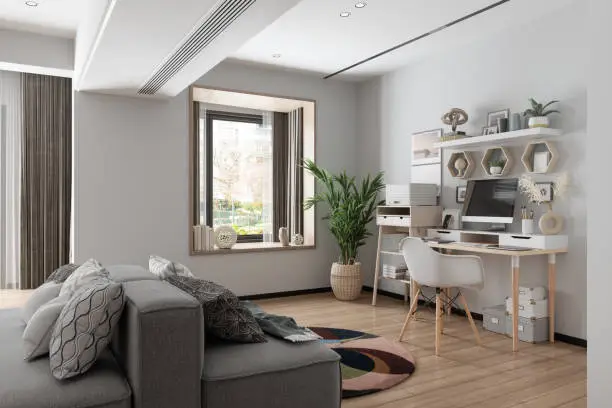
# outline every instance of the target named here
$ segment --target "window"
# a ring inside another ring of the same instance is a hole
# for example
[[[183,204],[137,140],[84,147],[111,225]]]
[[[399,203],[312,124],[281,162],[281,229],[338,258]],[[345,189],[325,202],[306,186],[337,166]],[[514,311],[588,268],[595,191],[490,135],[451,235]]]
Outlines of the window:
[[[306,247],[314,247],[314,210],[303,211],[303,199],[314,194],[314,178],[304,174],[301,164],[304,158],[314,158],[315,102],[192,87],[192,151],[192,188],[190,192],[193,204],[190,227],[190,246],[192,254],[215,251],[210,248],[196,247],[196,242],[203,240],[194,239],[193,231],[206,230],[198,227],[208,226],[215,229],[221,226],[230,226],[237,232],[238,242],[236,248],[254,248],[258,245],[272,249],[280,247],[278,231],[282,227],[287,227],[289,235],[298,234],[303,236]]]

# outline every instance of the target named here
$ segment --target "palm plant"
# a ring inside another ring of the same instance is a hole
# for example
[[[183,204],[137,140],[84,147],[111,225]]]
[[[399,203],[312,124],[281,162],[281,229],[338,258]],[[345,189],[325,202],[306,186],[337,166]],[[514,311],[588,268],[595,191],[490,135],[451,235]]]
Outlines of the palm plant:
[[[555,103],[557,103],[560,101],[554,100],[549,102],[543,105],[544,104],[539,103],[532,98],[530,98],[529,101],[532,107],[524,112],[524,116],[540,117],[544,117],[549,115],[553,113],[561,113],[557,110],[546,110],[546,108]]]
[[[378,192],[384,188],[383,173],[379,173],[373,178],[369,175],[358,184],[355,177],[349,177],[345,171],[335,175],[316,165],[312,160],[306,159],[303,166],[317,181],[325,190],[305,200],[304,207],[307,210],[319,203],[324,202],[328,204],[330,211],[324,218],[328,221],[330,231],[337,241],[340,251],[339,264],[350,265],[355,263],[358,257],[358,249],[365,244],[365,239],[373,234],[366,227],[374,218],[374,214],[377,206],[385,201],[378,201]]]

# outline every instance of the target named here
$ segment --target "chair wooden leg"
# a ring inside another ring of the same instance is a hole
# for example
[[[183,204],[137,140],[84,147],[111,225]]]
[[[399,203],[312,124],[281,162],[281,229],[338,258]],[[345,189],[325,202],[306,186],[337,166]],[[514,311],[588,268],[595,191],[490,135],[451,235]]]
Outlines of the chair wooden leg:
[[[435,313],[436,317],[435,340],[435,355],[439,357],[441,339],[442,319],[442,303],[440,293],[438,288],[436,295],[436,311]]]
[[[398,341],[400,341],[401,342],[409,323],[415,312],[418,305],[418,300],[420,292],[420,287],[416,292],[416,294],[412,300],[411,306],[410,308],[404,324],[401,331]]]
[[[482,345],[481,340],[479,335],[478,330],[473,319],[466,300],[461,292],[459,298],[465,311],[472,329],[474,334],[474,336],[478,345]]]

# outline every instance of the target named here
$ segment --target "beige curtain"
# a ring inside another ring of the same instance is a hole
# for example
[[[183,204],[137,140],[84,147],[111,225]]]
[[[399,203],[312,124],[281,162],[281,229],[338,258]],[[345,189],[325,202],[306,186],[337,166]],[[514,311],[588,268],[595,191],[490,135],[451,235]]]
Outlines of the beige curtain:
[[[69,261],[70,241],[71,185],[72,87],[70,79],[30,74],[22,74],[21,78],[23,110],[22,145],[21,216],[21,288],[26,289],[38,287],[53,270]]]

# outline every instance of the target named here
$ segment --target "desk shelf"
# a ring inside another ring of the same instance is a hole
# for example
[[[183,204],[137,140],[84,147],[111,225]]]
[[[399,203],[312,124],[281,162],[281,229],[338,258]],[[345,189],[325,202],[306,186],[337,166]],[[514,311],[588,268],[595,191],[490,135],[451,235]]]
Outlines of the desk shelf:
[[[397,279],[383,276],[380,276],[380,279],[390,280],[400,282],[408,285],[410,284],[410,280],[401,279]]]

